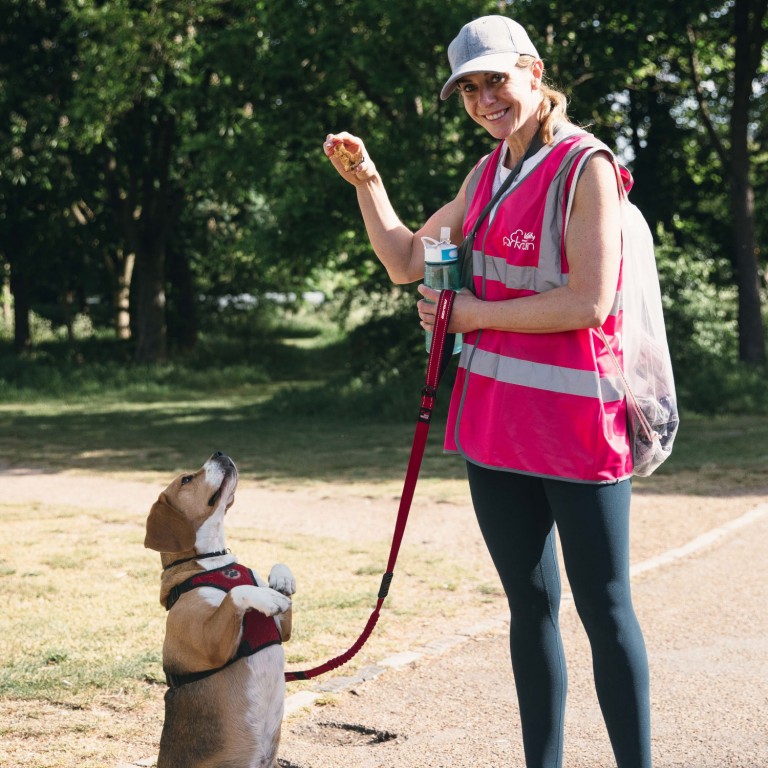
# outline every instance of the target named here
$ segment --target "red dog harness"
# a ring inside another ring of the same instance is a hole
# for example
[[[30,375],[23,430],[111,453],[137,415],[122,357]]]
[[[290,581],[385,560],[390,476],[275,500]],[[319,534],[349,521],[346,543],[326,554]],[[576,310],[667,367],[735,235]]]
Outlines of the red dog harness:
[[[164,668],[168,686],[174,688],[205,678],[227,667],[239,659],[252,655],[265,648],[282,642],[277,624],[273,618],[252,609],[244,614],[242,638],[234,656],[223,667],[184,674],[175,674]],[[241,585],[258,586],[253,572],[245,566],[235,563],[197,574],[171,589],[166,604],[166,609],[170,610],[182,594],[200,587],[213,587],[228,593],[233,587]]]

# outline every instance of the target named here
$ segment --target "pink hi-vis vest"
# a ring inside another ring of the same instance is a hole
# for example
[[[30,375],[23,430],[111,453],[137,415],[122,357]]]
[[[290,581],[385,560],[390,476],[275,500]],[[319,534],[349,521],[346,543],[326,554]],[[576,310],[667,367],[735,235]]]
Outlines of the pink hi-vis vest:
[[[486,329],[466,334],[449,411],[445,443],[446,450],[460,452],[467,460],[482,466],[534,475],[590,483],[607,483],[630,477],[632,470],[624,393],[613,362],[596,328],[544,334],[530,334]],[[475,295],[489,301],[507,300],[540,293],[567,284],[569,270],[564,245],[563,225],[566,205],[578,159],[585,151],[610,150],[583,131],[557,131],[554,143],[539,151],[525,166],[520,178],[480,227],[474,241],[473,266]],[[467,194],[467,210],[463,229],[465,237],[490,198],[502,145],[475,169]],[[602,328],[616,356],[621,361],[620,339],[622,318],[619,277],[614,305]]]

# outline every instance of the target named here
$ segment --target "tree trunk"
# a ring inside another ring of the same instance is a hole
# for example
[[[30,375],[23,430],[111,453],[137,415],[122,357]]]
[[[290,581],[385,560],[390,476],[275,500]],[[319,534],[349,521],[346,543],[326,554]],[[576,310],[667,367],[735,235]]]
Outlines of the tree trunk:
[[[5,255],[7,260],[10,288],[13,298],[14,351],[18,354],[31,347],[31,334],[30,321],[32,286],[32,282],[29,270],[30,256],[29,252],[28,229],[23,226],[17,226],[10,231],[8,241],[5,245]]]
[[[136,346],[134,358],[138,364],[151,364],[164,362],[167,358],[167,338],[165,314],[165,253],[163,245],[154,244],[154,246],[136,253],[133,292],[136,301],[132,303],[134,324],[136,332]]]
[[[70,346],[74,346],[76,339],[75,340],[74,324],[76,315],[75,302],[75,291],[70,289],[65,291],[61,298],[61,308],[67,335],[67,341]]]
[[[3,264],[2,293],[2,319],[4,327],[7,329],[11,327],[12,319],[11,286],[10,288],[10,266],[7,262]]]
[[[733,220],[733,259],[738,289],[739,357],[744,362],[758,365],[766,362],[765,336],[761,312],[753,190],[750,180],[750,162],[748,146],[749,109],[753,82],[759,57],[755,55],[754,45],[760,49],[760,17],[751,17],[750,0],[736,0],[734,15],[736,39],[734,69],[734,95],[730,128],[731,150],[731,205]],[[754,31],[750,28],[752,23],[758,25]]]
[[[177,348],[183,351],[191,351],[197,343],[198,325],[197,299],[195,289],[194,277],[190,268],[189,259],[186,253],[169,244],[169,249],[167,253],[168,299],[167,321],[169,337],[172,348]]]
[[[755,229],[753,191],[748,178],[748,159],[738,159],[739,153],[734,142],[733,151],[733,171],[731,189],[731,202],[734,227],[733,242],[733,260],[738,290],[739,357],[742,362],[759,365],[765,363],[766,359],[764,329],[762,320]],[[746,141],[744,141],[744,153],[746,157]]]
[[[131,280],[135,262],[135,255],[131,253],[127,255],[123,261],[123,268],[118,279],[114,300],[115,320],[114,318],[116,335],[118,339],[129,339],[131,334],[130,331],[130,290]]]
[[[31,286],[29,275],[22,269],[16,269],[11,265],[11,289],[14,299],[14,350],[19,353],[31,347],[30,313],[31,305]]]
[[[129,339],[131,335],[130,308],[130,293],[132,276],[135,262],[135,254],[131,252],[126,254],[121,247],[116,253],[109,254],[106,258],[107,267],[112,279],[112,301],[113,325],[117,339]]]
[[[178,216],[177,201],[170,179],[172,153],[176,140],[176,124],[173,114],[152,112],[152,104],[137,102],[125,119],[127,136],[120,152],[105,156],[105,182],[109,201],[124,240],[128,260],[134,255],[132,275],[129,270],[124,273],[128,280],[123,287],[130,285],[130,328],[136,339],[135,361],[144,364],[160,363],[167,359],[166,297],[165,290],[166,245]]]

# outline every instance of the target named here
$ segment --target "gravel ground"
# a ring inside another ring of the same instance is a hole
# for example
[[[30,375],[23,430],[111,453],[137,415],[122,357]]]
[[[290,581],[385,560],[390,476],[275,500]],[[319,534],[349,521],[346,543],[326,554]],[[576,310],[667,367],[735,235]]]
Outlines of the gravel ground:
[[[633,593],[648,645],[652,677],[653,747],[655,768],[765,768],[768,764],[768,620],[764,608],[768,599],[768,505],[764,505],[740,527],[725,531],[715,540],[700,540],[701,548],[660,562],[636,577]],[[518,712],[509,664],[505,626],[500,625],[435,654],[427,652],[409,665],[345,690],[331,704],[288,717],[284,728],[282,757],[291,768],[320,768],[343,765],[358,768],[466,768],[477,766],[525,766],[518,733]],[[608,768],[615,766],[592,685],[589,648],[572,603],[566,602],[561,621],[569,667],[569,699],[566,717],[565,765],[569,768]]]

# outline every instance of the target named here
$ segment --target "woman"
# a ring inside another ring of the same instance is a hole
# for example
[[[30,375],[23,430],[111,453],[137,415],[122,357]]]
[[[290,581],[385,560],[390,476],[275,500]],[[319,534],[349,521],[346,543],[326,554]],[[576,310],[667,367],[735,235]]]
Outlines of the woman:
[[[394,283],[408,283],[423,278],[422,236],[437,238],[441,227],[450,225],[453,242],[460,242],[477,222],[472,258],[472,288],[456,296],[449,331],[465,334],[449,415],[445,447],[465,456],[472,499],[480,527],[504,587],[511,610],[510,648],[520,711],[527,768],[558,768],[562,765],[563,727],[567,677],[558,620],[560,583],[555,545],[555,525],[559,532],[567,574],[578,612],[591,642],[596,690],[619,768],[651,768],[648,668],[644,640],[631,603],[628,548],[632,461],[626,427],[626,405],[606,343],[619,355],[621,256],[618,171],[609,149],[567,121],[564,96],[543,83],[543,62],[522,26],[503,16],[487,16],[465,25],[447,50],[452,72],[440,95],[444,100],[457,88],[468,115],[499,142],[497,149],[477,164],[456,195],[414,234],[400,222],[388,199],[382,180],[360,139],[344,132],[328,136],[323,148],[343,178],[354,185],[371,244]],[[424,329],[432,329],[437,292],[420,285],[419,315]],[[357,162],[347,171],[336,151],[340,144]],[[501,187],[501,199],[488,215],[482,211]],[[512,185],[506,192],[501,184],[512,174]]]

